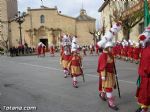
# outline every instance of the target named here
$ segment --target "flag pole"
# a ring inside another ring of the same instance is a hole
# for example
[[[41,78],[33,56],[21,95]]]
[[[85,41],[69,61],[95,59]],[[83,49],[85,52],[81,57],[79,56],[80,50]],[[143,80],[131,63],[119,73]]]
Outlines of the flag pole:
[[[147,27],[150,23],[150,18],[149,9],[149,5],[147,0],[144,0],[144,27]]]

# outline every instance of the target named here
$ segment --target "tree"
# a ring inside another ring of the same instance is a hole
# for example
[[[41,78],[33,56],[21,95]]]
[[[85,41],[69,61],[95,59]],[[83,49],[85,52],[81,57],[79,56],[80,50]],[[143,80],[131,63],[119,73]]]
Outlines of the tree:
[[[7,52],[9,48],[9,40],[8,36],[6,32],[8,31],[7,26],[6,28],[4,24],[8,25],[7,24],[7,22],[5,21],[1,21],[0,19],[0,47],[4,49],[5,52]]]
[[[9,42],[8,37],[4,37],[4,36],[5,35],[1,34],[0,38],[1,36],[0,45],[5,51],[8,51],[9,48],[8,43]]]
[[[93,36],[94,44],[94,45],[99,41],[101,40],[101,36],[103,32],[103,27],[101,30],[100,28],[97,32],[96,30],[94,31],[90,31],[89,29],[89,33]]]
[[[123,31],[123,35],[126,40],[129,40],[130,38],[130,33],[132,28],[142,20],[144,16],[143,11],[143,10],[142,6],[143,2],[142,0],[132,1],[129,2],[128,0],[123,1],[125,2],[121,1],[114,1],[110,2],[111,6],[110,4],[110,9],[112,10],[111,15],[113,19],[115,22],[118,21],[122,21]]]

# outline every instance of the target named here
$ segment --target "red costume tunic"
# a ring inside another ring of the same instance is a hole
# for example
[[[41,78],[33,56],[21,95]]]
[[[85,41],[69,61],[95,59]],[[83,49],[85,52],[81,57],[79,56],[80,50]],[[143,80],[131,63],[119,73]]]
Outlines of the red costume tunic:
[[[110,54],[103,52],[100,56],[98,62],[98,66],[97,71],[99,74],[99,90],[100,92],[104,90],[104,91],[108,92],[112,92],[113,90],[114,85],[115,87],[115,82],[114,67],[114,62],[112,54]],[[105,82],[104,80],[103,82],[101,77],[105,77],[106,78]]]
[[[138,60],[139,58],[140,52],[140,48],[133,48],[133,58],[134,60]]]
[[[125,46],[124,51],[124,56],[127,57],[128,47],[129,46]]]
[[[38,55],[40,55],[42,50],[42,45],[40,45],[39,47],[38,45],[37,52],[38,50]]]
[[[117,52],[118,56],[121,56],[121,51],[123,47],[120,45],[118,45]]]
[[[138,101],[138,103],[142,105],[142,106],[146,106],[146,107],[150,106],[150,46],[148,47],[143,49],[141,53],[141,57],[138,71],[139,75],[141,79],[141,82],[137,90],[137,94],[136,94]]]
[[[125,48],[124,46],[121,50],[121,56],[124,57],[125,55]]]
[[[131,46],[129,46],[128,51],[128,58],[132,58],[133,56],[133,47]]]
[[[70,71],[72,76],[77,77],[84,74],[83,73],[81,66],[82,66],[81,57],[77,55],[74,55],[70,57],[70,61],[68,67]]]

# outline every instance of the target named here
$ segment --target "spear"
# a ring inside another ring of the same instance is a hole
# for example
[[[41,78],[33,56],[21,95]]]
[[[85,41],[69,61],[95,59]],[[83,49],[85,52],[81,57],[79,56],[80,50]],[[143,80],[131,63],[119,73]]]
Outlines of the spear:
[[[85,82],[85,78],[84,75],[83,70],[80,66],[81,73],[82,71],[83,82]]]
[[[118,77],[115,64],[114,62],[114,67],[115,77],[117,85],[118,92],[119,98],[121,98],[120,91],[119,82],[118,81]]]
[[[85,79],[84,74],[82,71],[83,82],[85,83]]]

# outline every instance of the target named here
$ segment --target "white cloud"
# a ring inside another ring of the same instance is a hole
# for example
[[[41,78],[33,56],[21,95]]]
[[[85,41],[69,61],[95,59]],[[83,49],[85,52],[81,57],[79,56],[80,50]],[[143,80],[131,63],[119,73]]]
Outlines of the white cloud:
[[[82,1],[83,1],[83,7],[87,12],[88,15],[92,17],[97,19],[97,25],[100,17],[99,16],[98,10],[101,5],[103,2],[103,0],[48,0],[43,0],[44,5],[48,7],[52,7],[57,6],[58,10],[59,10],[64,14],[70,16],[77,17],[79,15],[80,11],[80,10],[82,7]],[[27,7],[35,8],[39,8],[41,5],[41,0],[18,0],[19,10],[24,11],[26,11]]]

